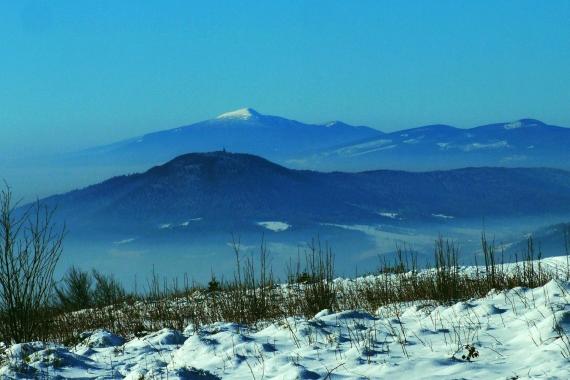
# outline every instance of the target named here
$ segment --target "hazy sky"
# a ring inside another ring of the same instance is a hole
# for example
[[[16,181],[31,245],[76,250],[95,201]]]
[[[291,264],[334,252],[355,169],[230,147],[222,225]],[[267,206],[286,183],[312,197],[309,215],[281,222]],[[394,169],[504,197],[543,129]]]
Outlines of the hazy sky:
[[[570,1],[401,1],[290,1],[80,1],[74,0],[24,1],[0,1],[0,152],[32,151],[40,147],[51,150],[80,148],[210,118],[232,109],[250,106],[263,113],[274,114],[309,122],[322,122],[334,119],[390,130],[437,122],[466,127],[484,123],[534,117],[550,123],[570,126]]]

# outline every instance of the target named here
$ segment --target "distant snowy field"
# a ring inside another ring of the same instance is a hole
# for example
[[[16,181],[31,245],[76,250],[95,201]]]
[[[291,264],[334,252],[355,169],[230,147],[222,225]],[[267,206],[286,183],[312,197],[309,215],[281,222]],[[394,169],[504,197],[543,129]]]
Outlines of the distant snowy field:
[[[69,347],[36,343],[14,345],[4,349],[0,378],[163,379],[431,379],[570,379],[570,282],[559,279],[533,290],[518,288],[503,292],[490,292],[486,297],[448,306],[438,306],[429,301],[380,308],[374,315],[359,311],[321,312],[311,319],[293,317],[253,329],[230,323],[218,323],[195,330],[191,327],[182,332],[166,329],[129,341],[105,331],[87,332],[79,346]],[[566,257],[543,259],[542,264],[565,271]],[[468,360],[469,352],[468,344],[478,355]],[[342,282],[364,281],[368,278],[354,280],[337,279]],[[467,266],[462,270],[474,270]]]

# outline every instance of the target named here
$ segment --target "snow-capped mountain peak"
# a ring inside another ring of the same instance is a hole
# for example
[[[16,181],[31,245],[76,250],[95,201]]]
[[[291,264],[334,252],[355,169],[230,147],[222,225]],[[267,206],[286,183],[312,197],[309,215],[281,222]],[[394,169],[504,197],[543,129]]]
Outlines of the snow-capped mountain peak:
[[[242,108],[240,109],[224,113],[218,116],[217,115],[217,119],[227,119],[248,120],[255,117],[256,117],[260,115],[258,112],[251,108]]]

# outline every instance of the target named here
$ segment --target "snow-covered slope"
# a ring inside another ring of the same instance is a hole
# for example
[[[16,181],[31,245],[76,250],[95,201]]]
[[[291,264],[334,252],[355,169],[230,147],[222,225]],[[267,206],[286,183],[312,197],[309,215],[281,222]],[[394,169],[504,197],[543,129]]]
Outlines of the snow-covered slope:
[[[98,379],[326,379],[528,379],[533,378],[570,379],[570,339],[570,281],[552,280],[544,286],[533,290],[517,288],[503,292],[491,291],[486,297],[448,306],[439,306],[429,301],[380,308],[374,315],[359,311],[330,312],[326,310],[309,319],[293,317],[275,322],[268,322],[255,329],[231,323],[218,323],[194,329],[190,326],[183,332],[167,329],[127,341],[104,330],[85,334],[79,346],[68,347],[38,343],[12,345],[5,351],[0,372],[1,378],[27,378],[34,377]],[[563,265],[565,258],[547,260],[546,265],[555,266]]]

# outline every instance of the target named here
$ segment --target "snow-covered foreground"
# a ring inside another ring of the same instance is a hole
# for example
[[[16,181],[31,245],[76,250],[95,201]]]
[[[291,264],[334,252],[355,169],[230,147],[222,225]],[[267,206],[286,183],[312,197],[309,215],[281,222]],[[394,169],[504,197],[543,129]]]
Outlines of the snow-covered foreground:
[[[374,315],[358,311],[346,311],[337,313],[321,312],[311,319],[289,318],[253,329],[230,323],[218,323],[194,330],[191,326],[182,332],[166,329],[129,341],[104,331],[84,334],[82,342],[73,347],[35,343],[14,345],[6,349],[2,357],[1,378],[39,378],[154,379],[381,379],[523,379],[528,378],[569,379],[570,331],[570,282],[554,280],[542,287],[534,289],[517,288],[503,292],[491,292],[483,299],[474,299],[449,306],[438,306],[428,301],[382,308]],[[475,358],[467,358],[471,346],[471,354],[479,353]]]

